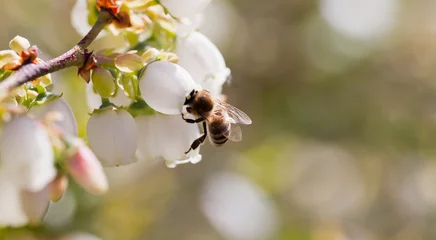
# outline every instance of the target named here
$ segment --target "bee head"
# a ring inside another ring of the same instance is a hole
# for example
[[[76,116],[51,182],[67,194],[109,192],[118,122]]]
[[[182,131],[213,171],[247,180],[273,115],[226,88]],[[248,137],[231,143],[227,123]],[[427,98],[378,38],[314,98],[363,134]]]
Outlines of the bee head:
[[[195,90],[193,90],[189,93],[190,94],[186,96],[185,100],[184,105],[188,105],[189,104],[193,101],[195,96],[196,96],[197,93],[198,95],[198,91],[194,89]]]

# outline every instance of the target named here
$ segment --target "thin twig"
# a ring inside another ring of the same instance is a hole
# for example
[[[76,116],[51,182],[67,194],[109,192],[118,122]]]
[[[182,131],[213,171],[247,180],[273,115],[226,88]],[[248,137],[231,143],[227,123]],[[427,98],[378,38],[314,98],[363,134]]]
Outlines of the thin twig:
[[[85,58],[85,49],[95,40],[98,35],[104,28],[108,24],[112,21],[113,17],[108,11],[102,9],[96,22],[88,33],[78,44],[68,51],[57,57],[48,61],[35,64],[28,64],[21,67],[9,77],[0,82],[0,100],[7,96],[10,91],[19,86],[25,83],[47,74],[61,70],[70,67],[76,66],[80,67],[84,64]]]

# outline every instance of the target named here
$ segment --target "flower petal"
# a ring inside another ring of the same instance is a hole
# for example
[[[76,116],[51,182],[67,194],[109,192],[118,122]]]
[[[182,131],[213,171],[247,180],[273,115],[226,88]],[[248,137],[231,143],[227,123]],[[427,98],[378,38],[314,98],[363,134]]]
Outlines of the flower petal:
[[[194,140],[201,136],[199,129],[197,124],[189,124],[182,120],[181,116],[177,115],[170,115],[154,114],[156,115],[136,117],[136,122],[138,126],[139,137],[139,141],[137,153],[138,157],[143,158],[156,159],[154,158],[162,157],[169,168],[173,168],[180,164],[189,163],[197,163],[201,160],[201,156],[199,153],[200,148],[190,151],[187,155],[185,153],[190,147]]]
[[[179,65],[186,69],[193,78],[196,83],[201,85],[205,89],[210,91],[214,96],[218,96],[221,92],[222,85],[227,79],[230,74],[230,70],[226,66],[224,58],[218,48],[204,35],[198,32],[192,32],[191,34],[178,40],[175,52],[179,58]]]
[[[11,50],[1,50],[0,53],[0,68],[3,68],[6,64],[19,61],[21,58],[15,51]]]
[[[20,194],[22,190],[4,177],[0,177],[0,221],[0,226],[11,226],[16,227],[23,226],[27,224],[28,220],[27,216],[22,207]]]
[[[128,164],[135,162],[135,153],[137,146],[137,132],[135,122],[132,116],[126,110],[118,110],[116,111],[108,109],[103,111],[94,113],[88,121],[87,134],[90,147],[98,157],[104,166],[116,166]]]
[[[178,18],[181,18],[190,17],[202,11],[207,5],[210,1],[211,0],[186,0],[182,1],[178,0],[160,0],[161,4],[165,6],[170,13],[174,16]]]
[[[24,190],[21,193],[21,200],[23,208],[28,218],[29,224],[33,225],[37,225],[41,223],[48,209],[50,201],[49,198],[49,189],[47,185],[46,187],[39,191],[35,192],[28,191]]]
[[[180,114],[186,97],[193,89],[198,89],[199,87],[195,85],[195,83],[187,71],[178,65],[173,63],[162,61],[154,62],[148,65],[140,81],[140,88],[142,96],[149,106],[155,110],[165,114]]]

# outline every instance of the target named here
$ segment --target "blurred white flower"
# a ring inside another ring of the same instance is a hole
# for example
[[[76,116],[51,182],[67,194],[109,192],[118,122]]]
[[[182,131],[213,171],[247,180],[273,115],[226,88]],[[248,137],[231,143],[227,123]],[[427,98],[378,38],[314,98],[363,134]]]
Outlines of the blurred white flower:
[[[155,115],[141,116],[135,118],[138,130],[138,142],[137,157],[140,159],[145,159],[150,160],[160,158],[164,159],[168,168],[173,168],[180,164],[189,163],[195,164],[201,161],[202,157],[199,153],[200,147],[185,154],[194,140],[201,136],[201,134],[197,125],[187,123],[182,119],[180,115],[171,115],[153,114]]]
[[[89,145],[104,166],[116,166],[128,164],[135,162],[135,152],[137,148],[137,131],[135,122],[132,116],[126,110],[119,110],[105,109],[93,113],[88,122],[87,129],[87,134]]]
[[[343,34],[357,38],[365,39],[377,37],[385,33],[392,28],[395,22],[398,9],[399,1],[397,0],[321,0],[320,7],[322,17],[334,28]]]
[[[290,173],[292,186],[291,198],[297,205],[317,217],[323,219],[340,219],[358,210],[365,195],[365,186],[361,174],[356,167],[354,158],[349,153],[342,149],[333,146],[315,145],[308,144],[304,147],[298,149],[292,157],[294,160]]]
[[[0,138],[0,159],[1,167],[0,172],[11,177],[11,181],[24,188],[30,191],[37,191],[43,188],[55,177],[56,171],[54,165],[54,159],[52,147],[48,134],[43,127],[25,115],[15,117],[15,118],[4,126],[2,134]]]
[[[204,14],[203,13],[199,13],[189,17],[183,18],[176,21],[175,26],[177,36],[185,36],[190,33],[198,29],[203,22],[204,18]]]
[[[219,96],[221,94],[222,86],[226,81],[230,74],[230,70],[226,66],[224,58],[218,48],[205,36],[201,33],[197,32],[193,32],[186,36],[178,39],[175,51],[176,54],[179,58],[179,65],[185,69],[192,77],[195,82],[210,92],[215,96]]]
[[[87,233],[78,232],[76,233],[71,233],[64,236],[59,239],[60,240],[101,240],[101,238],[99,238],[91,234]]]
[[[101,96],[97,94],[94,90],[92,82],[89,82],[86,87],[86,91],[87,103],[90,110],[91,112],[95,109],[99,109],[102,104]],[[126,106],[130,105],[131,101],[129,97],[125,95],[124,91],[122,89],[118,89],[118,91],[115,97],[113,97],[109,98],[110,101],[117,106]]]
[[[76,1],[71,11],[70,19],[72,26],[80,36],[84,36],[88,33],[91,28],[91,26],[88,21],[88,16],[89,12],[87,7],[88,1],[86,0],[76,0]],[[104,36],[105,32],[101,32],[97,38]]]
[[[147,66],[145,71],[139,82],[141,93],[143,98],[151,108],[159,112],[166,114],[181,114],[185,98],[194,89],[201,89],[200,85],[196,85],[189,73],[184,69],[178,65],[170,62],[160,61],[151,63]]]
[[[22,115],[16,117],[4,126],[3,131],[0,137],[0,193],[0,221],[0,226],[21,226],[31,223],[38,223],[43,217],[47,208],[49,200],[48,184],[54,179],[56,172],[54,165],[54,157],[51,143],[48,135],[44,128],[36,122],[26,116]]]
[[[248,179],[232,173],[220,173],[214,175],[208,179],[201,194],[201,208],[211,223],[226,239],[243,240],[271,239],[278,225],[278,219],[275,207],[272,202],[261,189]]]
[[[211,0],[186,0],[182,1],[178,0],[160,0],[160,3],[167,9],[170,14],[178,18],[188,18],[193,16],[199,13],[204,10],[204,9]]]
[[[61,98],[56,98],[56,99],[42,105],[38,105],[33,107],[29,110],[29,114],[35,116],[37,120],[42,120],[50,113],[55,112],[61,114],[62,118],[55,121],[54,124],[60,129],[64,132],[73,136],[77,136],[78,133],[76,120],[71,108],[65,100]]]

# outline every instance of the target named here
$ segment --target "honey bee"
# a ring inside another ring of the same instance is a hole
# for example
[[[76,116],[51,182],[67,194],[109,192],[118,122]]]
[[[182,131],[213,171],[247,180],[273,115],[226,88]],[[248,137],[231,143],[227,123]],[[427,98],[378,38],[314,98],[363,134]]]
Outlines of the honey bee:
[[[184,104],[186,112],[191,114],[197,119],[186,119],[182,112],[182,119],[189,123],[202,123],[203,129],[203,135],[197,139],[192,143],[190,149],[184,153],[186,154],[199,147],[205,140],[208,135],[212,144],[218,147],[221,146],[229,140],[236,142],[242,141],[242,133],[240,127],[236,124],[241,124],[248,125],[252,123],[251,119],[243,112],[235,107],[215,98],[206,90],[200,90],[200,91],[193,89],[186,98]]]

